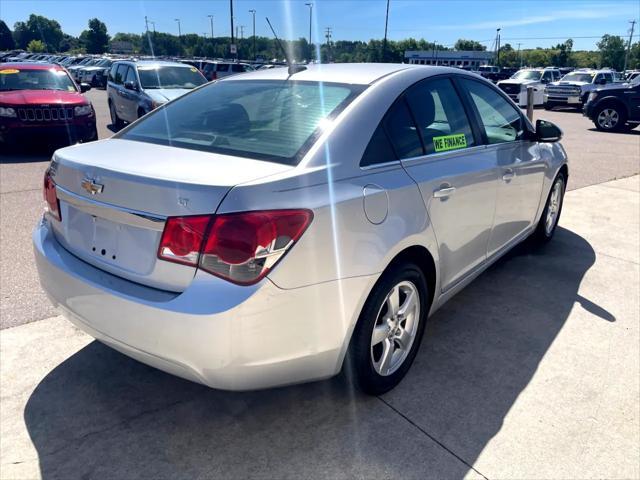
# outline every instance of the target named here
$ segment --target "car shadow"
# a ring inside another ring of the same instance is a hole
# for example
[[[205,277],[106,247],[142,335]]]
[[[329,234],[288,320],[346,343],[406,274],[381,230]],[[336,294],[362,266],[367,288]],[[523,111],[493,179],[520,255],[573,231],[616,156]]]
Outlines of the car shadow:
[[[0,164],[30,163],[46,161],[50,160],[53,153],[56,149],[60,148],[60,145],[41,142],[37,142],[29,145],[23,143],[19,145],[4,145],[0,144]]]
[[[627,129],[618,131],[610,132],[601,131],[594,127],[588,129],[589,131],[596,132],[600,134],[612,134],[625,135],[623,134],[630,135],[640,135],[640,131],[637,126],[636,129]]]
[[[24,410],[24,420],[39,459],[42,478],[98,477],[117,478],[153,477],[288,478],[384,477],[397,478],[463,478],[488,442],[498,432],[507,413],[535,373],[540,362],[577,303],[603,321],[615,322],[613,315],[577,293],[583,277],[595,261],[595,252],[585,239],[560,227],[552,243],[537,251],[521,245],[488,270],[431,318],[418,356],[407,377],[396,389],[377,399],[354,392],[342,375],[328,381],[256,392],[234,393],[213,390],[163,373],[139,363],[94,341],[53,369],[33,391]]]

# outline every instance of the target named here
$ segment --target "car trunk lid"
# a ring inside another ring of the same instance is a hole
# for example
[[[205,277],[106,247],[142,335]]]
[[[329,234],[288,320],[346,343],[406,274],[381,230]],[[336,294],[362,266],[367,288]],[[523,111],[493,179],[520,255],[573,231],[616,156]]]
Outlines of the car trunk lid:
[[[62,149],[56,152],[50,168],[59,199],[62,222],[53,221],[56,238],[66,249],[86,262],[111,273],[145,285],[172,291],[182,291],[189,285],[195,272],[193,267],[157,260],[157,252],[166,217],[213,214],[229,190],[235,185],[282,172],[293,167],[275,163],[119,139],[112,139]]]

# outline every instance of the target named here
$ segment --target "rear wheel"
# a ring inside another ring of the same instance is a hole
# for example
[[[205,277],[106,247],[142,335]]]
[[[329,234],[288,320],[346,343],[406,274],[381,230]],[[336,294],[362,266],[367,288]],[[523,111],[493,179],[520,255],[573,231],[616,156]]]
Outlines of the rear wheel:
[[[603,131],[619,131],[625,128],[626,122],[626,113],[620,106],[613,104],[608,104],[597,108],[594,117],[594,123],[597,129]]]
[[[354,383],[364,392],[373,395],[379,395],[395,387],[404,377],[411,365],[419,348],[424,330],[428,309],[427,283],[422,272],[414,263],[398,264],[385,272],[373,289],[362,311],[352,338],[349,353],[349,357]]]
[[[113,102],[109,101],[109,108],[111,120],[112,125],[117,129],[121,129],[122,128],[124,124],[123,122],[118,116],[114,105]]]
[[[549,193],[544,210],[536,228],[531,238],[534,244],[540,245],[549,242],[554,234],[561,214],[564,195],[566,187],[566,178],[564,173],[560,172],[556,177]]]

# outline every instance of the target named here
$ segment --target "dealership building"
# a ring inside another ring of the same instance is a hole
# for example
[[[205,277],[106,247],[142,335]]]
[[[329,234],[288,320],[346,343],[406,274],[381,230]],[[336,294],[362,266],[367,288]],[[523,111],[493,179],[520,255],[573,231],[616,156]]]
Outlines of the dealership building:
[[[424,50],[420,51],[405,51],[404,57],[405,63],[427,65],[436,65],[453,66],[475,70],[480,66],[492,64],[494,56],[494,52],[486,51],[464,51],[442,50]]]

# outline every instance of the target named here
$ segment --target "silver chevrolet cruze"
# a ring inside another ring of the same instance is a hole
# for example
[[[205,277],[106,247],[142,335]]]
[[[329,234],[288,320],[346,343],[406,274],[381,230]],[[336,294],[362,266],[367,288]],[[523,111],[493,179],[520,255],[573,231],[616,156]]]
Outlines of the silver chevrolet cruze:
[[[375,395],[395,387],[407,372],[417,352],[428,316],[510,249],[525,239],[542,244],[554,236],[568,176],[566,153],[558,142],[562,132],[550,122],[538,121],[535,128],[505,94],[477,75],[456,69],[392,64],[313,65],[302,71],[262,70],[205,85],[142,118],[110,139],[57,150],[45,175],[43,191],[48,209],[32,236],[42,286],[71,322],[104,343],[136,359],[176,375],[217,388],[235,390],[263,388],[332,377],[349,362],[353,380],[362,390]]]

